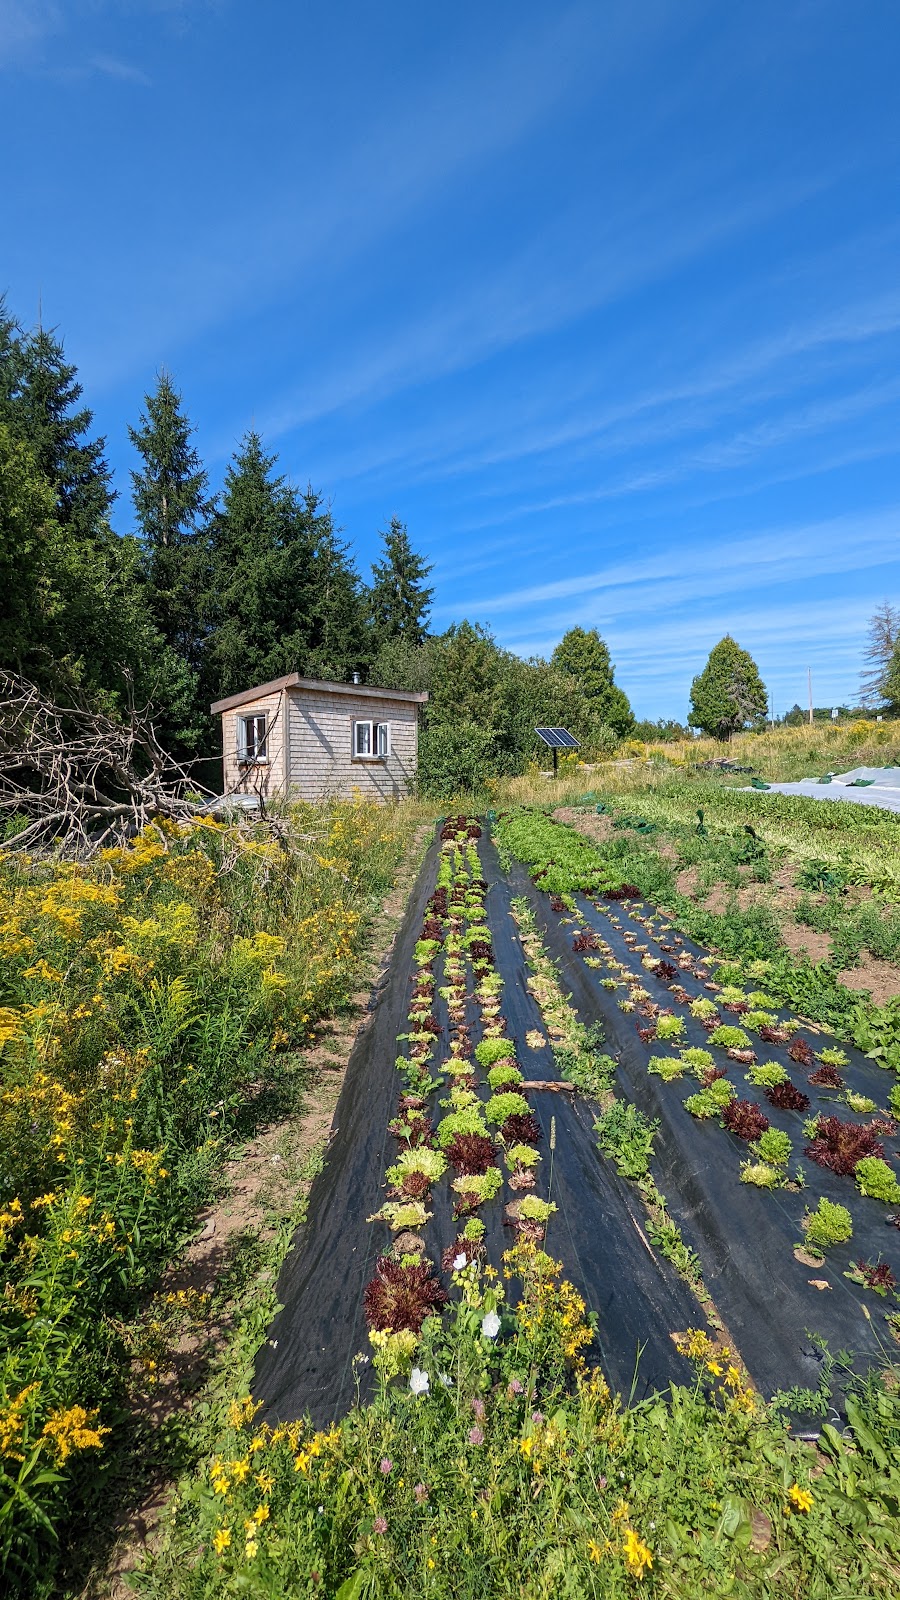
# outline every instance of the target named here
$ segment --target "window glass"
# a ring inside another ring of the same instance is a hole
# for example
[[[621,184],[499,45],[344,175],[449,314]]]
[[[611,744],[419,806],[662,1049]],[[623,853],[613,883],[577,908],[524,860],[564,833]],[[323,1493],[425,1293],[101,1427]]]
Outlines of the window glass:
[[[356,722],[355,727],[355,753],[359,756],[366,756],[372,754],[372,724],[368,722]]]
[[[377,751],[378,755],[383,757],[389,755],[389,727],[387,723],[377,724]]]
[[[249,716],[241,719],[241,758],[248,760],[261,760],[266,758],[266,718],[264,714]]]

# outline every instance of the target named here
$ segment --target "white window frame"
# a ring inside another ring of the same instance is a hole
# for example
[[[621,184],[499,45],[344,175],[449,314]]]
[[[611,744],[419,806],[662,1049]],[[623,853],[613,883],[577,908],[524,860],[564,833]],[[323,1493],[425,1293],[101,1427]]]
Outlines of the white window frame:
[[[268,715],[263,711],[255,711],[238,716],[238,762],[243,765],[259,765],[268,763],[268,739],[270,731]],[[260,740],[255,726],[262,723],[262,735]],[[248,737],[248,728],[254,727],[252,738]]]
[[[369,762],[385,761],[391,755],[391,723],[365,719],[354,719],[352,726],[351,760]],[[366,744],[368,749],[360,749],[360,743]]]

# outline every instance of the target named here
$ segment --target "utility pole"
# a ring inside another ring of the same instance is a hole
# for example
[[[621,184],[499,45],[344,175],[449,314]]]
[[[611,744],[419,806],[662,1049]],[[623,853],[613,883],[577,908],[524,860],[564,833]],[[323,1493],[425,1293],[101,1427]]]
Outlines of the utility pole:
[[[811,678],[811,668],[808,668],[808,690],[809,712],[809,724],[812,725],[814,720],[813,713],[813,700]]]

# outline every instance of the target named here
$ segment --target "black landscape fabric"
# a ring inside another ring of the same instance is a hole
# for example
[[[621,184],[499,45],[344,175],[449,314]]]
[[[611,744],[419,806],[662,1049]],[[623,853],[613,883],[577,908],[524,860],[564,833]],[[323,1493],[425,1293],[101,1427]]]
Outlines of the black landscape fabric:
[[[888,1342],[877,1330],[885,1308],[882,1301],[843,1275],[855,1259],[886,1259],[900,1278],[900,1231],[887,1223],[886,1207],[860,1197],[852,1180],[815,1167],[816,1193],[847,1206],[853,1215],[853,1240],[830,1251],[825,1263],[811,1267],[795,1260],[792,1248],[802,1241],[801,1219],[809,1202],[809,1192],[761,1191],[739,1181],[739,1165],[748,1148],[714,1121],[700,1123],[684,1111],[682,1102],[698,1085],[688,1079],[667,1083],[647,1071],[650,1048],[638,1038],[634,1016],[625,1016],[571,944],[575,928],[593,928],[604,937],[617,957],[635,970],[655,1001],[672,1005],[666,986],[643,967],[603,911],[579,896],[577,918],[559,918],[519,864],[509,874],[514,893],[526,896],[576,1012],[586,1025],[600,1020],[618,1067],[619,1092],[660,1123],[651,1170],[686,1241],[700,1256],[705,1281],[729,1335],[758,1388],[766,1396],[795,1386],[816,1389],[822,1372],[822,1339],[833,1354],[852,1352],[860,1366],[882,1362]],[[803,1122],[814,1114],[850,1116],[847,1109],[810,1084],[782,1047],[766,1046],[766,1057],[780,1062],[813,1102],[806,1113],[776,1111],[753,1089],[772,1125],[789,1133],[799,1154],[804,1145]],[[853,1060],[842,1073],[851,1088],[884,1095],[884,1075],[856,1051],[842,1045]],[[707,1046],[705,1031],[687,1014],[686,1043]],[[685,938],[678,947],[697,956],[705,953]],[[636,922],[633,930],[646,938],[646,931]]]

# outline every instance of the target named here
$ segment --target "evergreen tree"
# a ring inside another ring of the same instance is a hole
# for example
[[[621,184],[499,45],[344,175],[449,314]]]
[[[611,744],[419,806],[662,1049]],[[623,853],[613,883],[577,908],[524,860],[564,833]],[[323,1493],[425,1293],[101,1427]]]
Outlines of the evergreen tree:
[[[420,645],[426,636],[426,625],[434,590],[425,586],[425,580],[433,569],[412,548],[405,523],[393,516],[388,530],[382,532],[385,560],[372,564],[373,584],[369,594],[370,610],[377,648],[390,639],[401,638],[414,645]]]
[[[633,727],[634,717],[628,698],[614,680],[614,671],[608,647],[596,629],[587,630],[577,627],[567,631],[553,653],[551,660],[553,666],[574,678],[591,704],[597,720],[611,728],[620,736],[625,734]]]
[[[329,511],[309,486],[302,501],[303,516],[314,546],[313,582],[314,592],[309,619],[311,630],[305,660],[298,658],[298,665],[309,675],[341,680],[349,678],[353,671],[366,668],[370,652],[362,587],[347,546],[339,537]]]
[[[694,678],[691,688],[691,711],[688,719],[689,725],[719,739],[727,739],[743,728],[761,725],[765,720],[768,702],[767,693],[755,662],[748,652],[742,650],[730,635],[726,635],[712,650],[703,672]]]
[[[54,496],[51,488],[39,475],[34,459],[24,441],[14,438],[7,424],[0,420],[0,664],[26,674],[33,665],[35,644],[45,638],[60,600],[52,576],[55,562],[49,552],[59,538],[54,522]]]
[[[93,420],[91,410],[79,404],[83,392],[75,366],[65,361],[63,345],[52,332],[40,328],[8,344],[6,361],[7,377],[0,391],[6,421],[15,435],[27,442],[40,476],[52,486],[56,498],[55,515],[60,526],[70,528],[77,539],[90,540],[103,531],[115,497],[105,456],[105,440],[87,438]]]
[[[129,428],[129,438],[142,459],[141,469],[131,473],[135,511],[144,549],[145,590],[152,616],[163,638],[195,671],[199,665],[201,639],[200,598],[205,540],[200,525],[206,506],[208,480],[198,454],[191,443],[192,427],[182,408],[182,399],[166,372],[160,373],[155,391],[147,395],[137,428]]]

